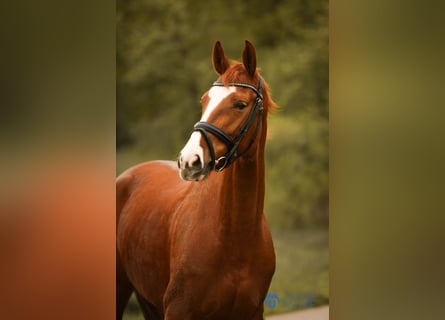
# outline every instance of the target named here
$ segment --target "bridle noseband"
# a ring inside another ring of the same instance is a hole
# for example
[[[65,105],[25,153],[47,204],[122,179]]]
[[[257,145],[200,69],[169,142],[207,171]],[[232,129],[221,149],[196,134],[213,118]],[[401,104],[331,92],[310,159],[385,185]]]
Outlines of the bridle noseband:
[[[210,164],[211,168],[218,172],[219,172],[228,167],[238,158],[243,154],[238,154],[238,147],[246,135],[258,114],[255,131],[246,149],[243,153],[247,152],[254,142],[258,133],[262,118],[263,108],[262,99],[263,101],[262,88],[262,80],[260,77],[259,81],[258,88],[246,83],[242,83],[236,82],[227,84],[230,86],[248,88],[254,91],[257,95],[256,99],[247,119],[234,139],[227,135],[224,131],[210,123],[203,121],[197,122],[194,126],[194,131],[200,132],[203,136],[209,149],[211,160]],[[212,142],[209,136],[209,132],[214,135],[226,145],[228,152],[217,160]],[[213,86],[224,86],[224,83],[218,81],[213,83]]]

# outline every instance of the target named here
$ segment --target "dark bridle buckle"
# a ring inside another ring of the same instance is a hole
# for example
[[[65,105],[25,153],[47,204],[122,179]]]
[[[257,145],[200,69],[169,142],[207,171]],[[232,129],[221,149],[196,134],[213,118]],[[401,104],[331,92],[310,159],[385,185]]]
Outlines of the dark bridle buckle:
[[[224,156],[221,157],[215,161],[214,171],[221,172],[227,166],[228,162],[227,158]]]

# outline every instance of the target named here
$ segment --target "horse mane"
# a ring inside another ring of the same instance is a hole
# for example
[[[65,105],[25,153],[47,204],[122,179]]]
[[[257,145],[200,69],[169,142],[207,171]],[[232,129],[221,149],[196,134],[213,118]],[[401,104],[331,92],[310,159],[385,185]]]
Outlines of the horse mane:
[[[220,76],[219,81],[223,82],[225,86],[232,82],[242,82],[251,84],[257,88],[259,80],[260,77],[259,70],[256,71],[253,79],[249,76],[243,64],[235,60],[226,71]],[[266,81],[262,77],[262,84],[263,102],[263,106],[267,114],[268,113],[277,110],[277,104],[272,100],[269,87]]]

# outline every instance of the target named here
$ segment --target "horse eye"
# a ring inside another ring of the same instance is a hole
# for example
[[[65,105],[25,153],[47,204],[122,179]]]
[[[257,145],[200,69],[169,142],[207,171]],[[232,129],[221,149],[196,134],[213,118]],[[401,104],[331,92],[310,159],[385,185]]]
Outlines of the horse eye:
[[[243,102],[235,102],[234,105],[235,108],[238,109],[242,110],[243,109],[247,107],[247,104]]]

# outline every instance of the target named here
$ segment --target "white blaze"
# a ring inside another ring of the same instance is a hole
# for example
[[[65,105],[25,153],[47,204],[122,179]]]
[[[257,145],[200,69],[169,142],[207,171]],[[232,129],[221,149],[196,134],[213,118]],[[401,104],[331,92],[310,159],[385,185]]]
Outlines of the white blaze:
[[[201,133],[196,131],[191,134],[191,136],[187,143],[180,153],[180,165],[182,169],[185,168],[185,164],[189,163],[189,167],[195,160],[197,155],[201,160],[202,166],[204,166],[204,151],[200,145]],[[212,113],[221,102],[228,96],[232,93],[236,91],[236,87],[233,86],[229,87],[218,86],[214,86],[208,91],[209,101],[206,110],[202,116],[200,121],[207,121]]]
[[[221,102],[223,100],[232,93],[236,91],[236,87],[232,86],[227,88],[228,87],[218,86],[213,86],[209,91],[208,95],[209,97],[209,102],[207,107],[200,121],[207,121],[209,118],[211,114]]]

